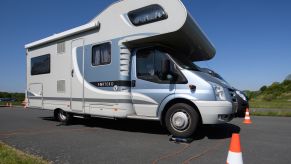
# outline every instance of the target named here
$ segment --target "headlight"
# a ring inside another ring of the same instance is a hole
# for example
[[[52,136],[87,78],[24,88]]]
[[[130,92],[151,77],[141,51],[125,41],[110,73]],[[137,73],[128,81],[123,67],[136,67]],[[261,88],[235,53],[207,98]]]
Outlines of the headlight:
[[[245,101],[247,101],[247,99],[245,95],[240,91],[237,90],[236,93],[238,95]]]
[[[212,86],[213,87],[216,98],[216,100],[221,101],[226,100],[225,91],[224,93],[224,88],[221,86],[215,83],[210,82],[210,83]]]

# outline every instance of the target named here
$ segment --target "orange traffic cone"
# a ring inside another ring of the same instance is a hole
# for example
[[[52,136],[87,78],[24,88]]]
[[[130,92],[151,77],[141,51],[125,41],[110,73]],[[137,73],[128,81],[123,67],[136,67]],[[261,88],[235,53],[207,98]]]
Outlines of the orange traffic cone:
[[[27,107],[27,103],[28,102],[24,101],[24,109],[28,108]]]
[[[25,110],[28,106],[28,102],[26,98],[22,103],[22,104]]]
[[[230,145],[228,154],[226,163],[229,164],[243,164],[242,154],[241,149],[240,142],[240,138],[239,134],[235,133],[233,133],[232,136]]]
[[[247,108],[245,113],[245,117],[243,123],[246,124],[251,124],[252,123],[250,117],[249,109]]]

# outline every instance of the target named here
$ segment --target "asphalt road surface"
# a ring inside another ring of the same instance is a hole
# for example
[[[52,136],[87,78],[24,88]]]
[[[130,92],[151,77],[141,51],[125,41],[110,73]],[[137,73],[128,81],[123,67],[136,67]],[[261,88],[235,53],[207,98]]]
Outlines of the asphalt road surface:
[[[227,124],[211,126],[206,126],[200,129],[199,133],[191,144],[179,144],[170,142],[168,132],[163,129],[158,122],[131,120],[112,120],[96,118],[88,120],[80,119],[75,119],[72,125],[65,126],[53,120],[51,111],[33,110],[25,110],[21,108],[0,108],[0,140],[3,142],[15,147],[28,153],[40,156],[54,163],[84,163],[88,164],[93,163],[155,163],[163,164],[174,163],[198,163],[205,164],[226,163],[231,134],[235,132],[240,133],[243,156],[244,163],[253,164],[263,163],[266,164],[276,163],[285,164],[290,163],[291,159],[290,151],[291,149],[291,118],[267,117],[251,117],[253,124],[248,125],[242,124],[243,119],[235,119]]]

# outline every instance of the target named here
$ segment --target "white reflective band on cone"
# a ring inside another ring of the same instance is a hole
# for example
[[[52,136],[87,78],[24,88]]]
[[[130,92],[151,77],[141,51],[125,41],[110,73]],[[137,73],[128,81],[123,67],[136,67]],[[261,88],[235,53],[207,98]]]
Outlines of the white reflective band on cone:
[[[233,152],[229,151],[227,159],[227,163],[230,164],[243,164],[242,153]]]

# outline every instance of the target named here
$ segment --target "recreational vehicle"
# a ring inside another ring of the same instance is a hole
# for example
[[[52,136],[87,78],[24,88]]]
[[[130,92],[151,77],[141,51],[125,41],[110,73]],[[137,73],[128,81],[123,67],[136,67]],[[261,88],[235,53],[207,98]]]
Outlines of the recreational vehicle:
[[[188,137],[192,135],[200,124],[216,124],[228,122],[232,119],[236,108],[235,94],[230,87],[208,74],[200,71],[191,62],[213,59],[216,50],[180,0],[122,0],[111,5],[86,24],[64,32],[59,33],[29,44],[25,45],[27,64],[27,98],[29,107],[49,110],[53,110],[60,121],[67,122],[74,116],[89,116],[111,118],[157,120],[164,124],[171,134],[178,137]]]

